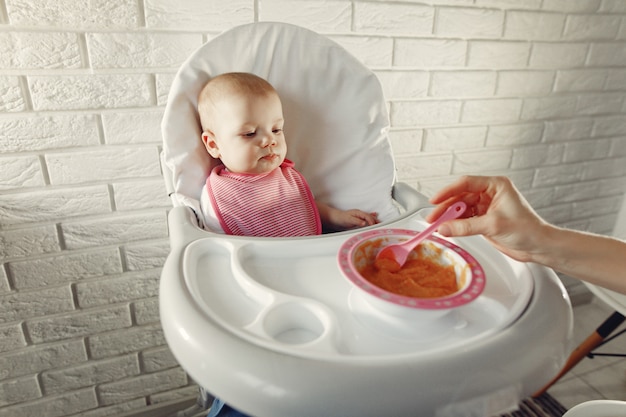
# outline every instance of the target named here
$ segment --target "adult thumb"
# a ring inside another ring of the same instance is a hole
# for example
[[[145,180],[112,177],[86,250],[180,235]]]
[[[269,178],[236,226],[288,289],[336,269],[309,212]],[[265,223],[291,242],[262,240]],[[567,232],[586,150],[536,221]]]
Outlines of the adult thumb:
[[[438,232],[442,235],[448,237],[453,237],[468,236],[478,234],[480,234],[479,229],[479,223],[478,218],[468,218],[466,219],[458,219],[449,221],[444,223],[438,228]]]

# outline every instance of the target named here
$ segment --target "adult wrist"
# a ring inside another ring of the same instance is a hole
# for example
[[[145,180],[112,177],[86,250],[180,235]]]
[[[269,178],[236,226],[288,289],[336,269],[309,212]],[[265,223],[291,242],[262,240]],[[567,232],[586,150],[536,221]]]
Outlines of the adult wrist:
[[[559,256],[558,253],[564,239],[561,235],[564,230],[548,223],[543,223],[533,232],[532,241],[533,247],[528,251],[532,262],[548,266],[553,266]]]

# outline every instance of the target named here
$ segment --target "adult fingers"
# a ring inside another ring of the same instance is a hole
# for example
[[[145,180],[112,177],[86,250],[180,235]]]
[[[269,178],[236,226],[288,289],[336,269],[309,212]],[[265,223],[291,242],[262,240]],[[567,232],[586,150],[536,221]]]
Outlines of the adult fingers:
[[[494,181],[494,177],[478,176],[462,176],[456,181],[440,190],[431,197],[430,202],[434,204],[438,204],[456,196],[469,193],[482,193],[487,191]]]
[[[444,223],[439,227],[438,232],[443,235],[449,237],[458,237],[475,235],[480,234],[484,234],[486,230],[485,216],[480,216],[478,217],[471,217],[469,218],[452,220]]]
[[[480,195],[466,193],[451,198],[439,204],[430,211],[425,218],[425,220],[431,223],[437,219],[453,204],[459,201],[464,202],[467,206],[465,212],[461,214],[461,218],[471,217],[481,213],[478,206],[480,202]]]

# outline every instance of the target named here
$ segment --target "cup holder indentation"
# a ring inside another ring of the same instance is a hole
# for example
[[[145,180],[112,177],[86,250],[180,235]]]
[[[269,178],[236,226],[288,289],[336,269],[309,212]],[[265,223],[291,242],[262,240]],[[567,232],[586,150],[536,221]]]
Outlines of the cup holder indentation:
[[[291,302],[276,306],[269,311],[264,318],[263,325],[264,330],[269,337],[283,344],[297,345],[310,343],[315,341],[322,337],[326,330],[327,326],[325,323],[323,312],[318,310],[315,306],[309,306],[304,304]]]

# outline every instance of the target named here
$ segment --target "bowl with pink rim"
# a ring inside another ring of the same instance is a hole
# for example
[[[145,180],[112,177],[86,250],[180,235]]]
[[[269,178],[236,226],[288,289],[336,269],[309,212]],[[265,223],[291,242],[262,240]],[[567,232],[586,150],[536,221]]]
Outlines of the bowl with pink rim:
[[[403,242],[416,235],[419,231],[404,229],[377,229],[354,235],[342,244],[338,253],[338,261],[339,269],[358,295],[368,303],[374,310],[400,318],[423,319],[431,319],[441,317],[454,309],[469,304],[481,295],[485,288],[486,280],[483,268],[471,254],[459,246],[443,238],[432,235],[412,251],[405,265],[398,271],[383,264],[375,262],[376,254],[387,245]]]

